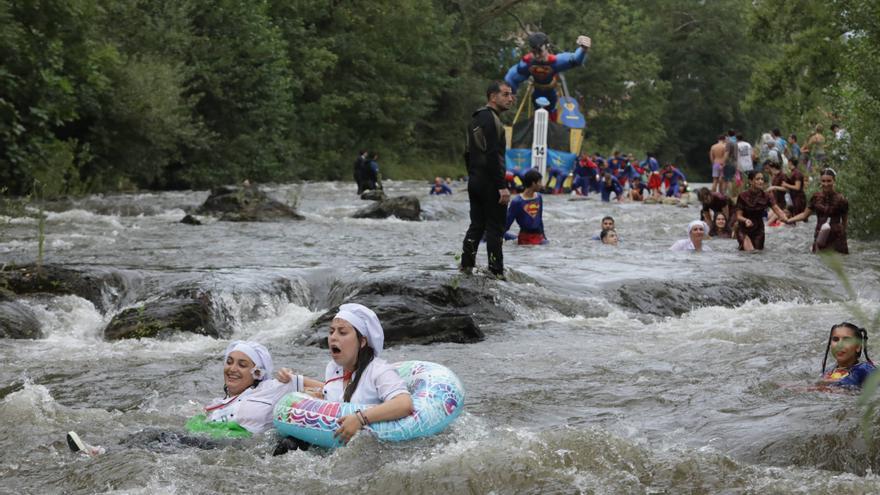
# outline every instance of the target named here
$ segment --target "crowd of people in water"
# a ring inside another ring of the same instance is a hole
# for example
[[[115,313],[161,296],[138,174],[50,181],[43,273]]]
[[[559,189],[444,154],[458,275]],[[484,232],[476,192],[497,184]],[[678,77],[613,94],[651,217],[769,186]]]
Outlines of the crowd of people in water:
[[[748,152],[750,167],[746,170],[739,166],[732,175],[733,181],[723,181],[690,192],[685,175],[671,163],[661,167],[654,155],[649,153],[643,161],[637,162],[631,153],[625,156],[616,150],[608,160],[597,153],[582,156],[570,178],[570,186],[564,187],[565,177],[544,180],[535,168],[518,175],[507,171],[506,182],[512,198],[507,208],[507,219],[504,229],[504,238],[525,245],[547,244],[548,240],[544,232],[542,194],[565,192],[580,198],[596,193],[603,202],[609,202],[613,192],[615,200],[623,202],[660,202],[665,198],[680,198],[684,195],[693,194],[701,206],[699,224],[691,223],[688,227],[688,242],[676,242],[671,250],[702,251],[708,248],[700,241],[694,241],[694,231],[700,231],[703,238],[736,239],[740,250],[751,251],[764,249],[766,227],[778,227],[806,221],[813,214],[817,215],[812,251],[831,250],[848,255],[847,234],[848,202],[844,196],[835,190],[836,170],[824,167],[819,173],[819,187],[808,200],[806,190],[811,176],[800,169],[800,158],[773,153],[760,164],[756,161],[762,157]],[[453,195],[453,180],[436,177],[428,192],[432,195]],[[594,238],[608,244],[617,245],[617,232],[603,232]],[[518,236],[509,232],[514,222],[519,226]],[[807,153],[801,150],[793,154],[802,157]],[[739,185],[739,173],[746,179]]]
[[[638,202],[655,203],[693,193],[702,206],[699,218],[702,222],[703,238],[736,238],[740,250],[751,251],[764,249],[765,227],[777,227],[807,221],[812,214],[817,215],[812,252],[831,250],[848,255],[847,233],[848,200],[835,189],[837,172],[829,166],[829,148],[836,164],[845,161],[842,144],[849,138],[847,132],[834,123],[831,143],[826,143],[822,125],[818,125],[802,147],[794,133],[785,138],[778,128],[763,134],[760,146],[754,147],[744,139],[742,134],[732,130],[720,135],[709,153],[713,181],[711,186],[692,191],[683,172],[671,162],[662,166],[655,154],[648,152],[643,160],[637,160],[633,153],[624,154],[615,149],[608,159],[597,153],[581,154],[574,169],[568,176],[550,167],[546,179],[534,176],[534,169],[516,173],[507,171],[505,180],[513,198],[509,206],[504,238],[523,244],[545,244],[541,194],[569,193],[580,198],[598,194],[600,201]],[[452,180],[436,177],[430,194],[452,194]],[[701,242],[678,242],[670,249],[701,251],[704,247]],[[808,199],[806,190],[817,172],[819,187]],[[597,239],[616,245],[617,236],[615,232]],[[508,232],[514,220],[519,224],[521,235],[516,236]],[[693,236],[691,231],[700,227],[692,223],[688,228],[688,238]]]

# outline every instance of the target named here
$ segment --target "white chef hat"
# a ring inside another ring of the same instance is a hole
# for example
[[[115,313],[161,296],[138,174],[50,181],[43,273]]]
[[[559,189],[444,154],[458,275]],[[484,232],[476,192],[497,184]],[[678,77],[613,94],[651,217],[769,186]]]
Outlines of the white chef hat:
[[[384,331],[376,314],[364,305],[353,303],[348,303],[340,306],[335,318],[340,318],[348,322],[362,335],[366,337],[368,345],[373,349],[374,355],[378,357],[383,348],[384,338]]]
[[[269,377],[273,370],[273,364],[271,356],[267,348],[261,344],[251,341],[236,340],[230,343],[225,351],[224,362],[232,352],[238,351],[243,353],[249,357],[255,364],[254,373],[254,378],[260,381]]]
[[[702,226],[704,230],[704,233],[708,233],[709,229],[705,222],[701,220],[694,220],[688,224],[687,231],[688,237],[695,226]]]

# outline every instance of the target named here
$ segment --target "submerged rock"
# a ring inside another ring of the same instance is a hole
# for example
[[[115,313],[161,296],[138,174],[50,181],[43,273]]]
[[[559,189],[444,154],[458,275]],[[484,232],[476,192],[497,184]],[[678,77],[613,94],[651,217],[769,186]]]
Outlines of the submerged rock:
[[[103,272],[97,271],[88,271],[54,265],[27,265],[19,267],[13,267],[0,271],[0,285],[17,295],[75,295],[93,303],[98,310],[105,311],[116,302],[119,296],[120,289],[125,285],[125,281],[119,273],[112,271]]]
[[[394,216],[403,220],[418,221],[421,219],[421,209],[419,199],[414,196],[399,196],[378,202],[359,210],[353,214],[353,218],[385,218]]]
[[[334,302],[334,307],[315,321],[309,333],[300,339],[301,343],[326,347],[326,328],[342,303],[360,303],[375,311],[383,326],[386,345],[405,343],[410,344],[428,344],[438,342],[468,343],[484,340],[484,334],[480,325],[510,320],[512,315],[497,305],[493,296],[482,285],[488,282],[472,280],[465,277],[453,277],[446,279],[389,280],[372,282],[356,287],[350,286],[346,291],[337,291],[342,300]]]
[[[116,340],[134,338],[142,338],[167,337],[180,332],[187,332],[219,338],[226,338],[233,332],[223,319],[217,317],[215,307],[210,296],[204,293],[181,299],[170,297],[144,303],[137,307],[127,309],[114,316],[104,331],[104,335],[107,340]]]
[[[714,306],[727,307],[737,307],[751,300],[758,300],[764,303],[779,301],[790,300],[793,294],[797,294],[801,297],[810,297],[816,295],[812,287],[798,284],[795,280],[770,277],[734,277],[723,279],[677,281],[674,284],[659,280],[641,281],[631,281],[610,287],[607,293],[611,302],[630,310],[646,315],[666,317],[679,316],[697,308]]]
[[[240,186],[223,186],[212,189],[211,194],[197,210],[197,214],[219,216],[219,220],[230,221],[247,221],[256,222],[261,221],[300,220],[304,218],[288,205],[270,197],[256,186],[249,184]]]

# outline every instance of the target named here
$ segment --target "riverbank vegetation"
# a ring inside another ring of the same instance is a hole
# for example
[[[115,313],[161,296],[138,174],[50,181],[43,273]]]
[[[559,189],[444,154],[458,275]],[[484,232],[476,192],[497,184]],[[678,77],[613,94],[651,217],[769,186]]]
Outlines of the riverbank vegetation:
[[[869,161],[877,155],[880,107],[876,82],[880,49],[876,3],[839,0],[719,0],[707,3],[688,0],[606,0],[541,2],[530,0],[420,0],[339,2],[321,0],[0,0],[0,181],[13,194],[28,194],[37,180],[44,195],[154,188],[197,188],[243,180],[349,179],[357,149],[378,149],[384,175],[394,178],[428,178],[461,169],[462,127],[470,112],[482,103],[487,80],[500,77],[516,61],[525,29],[547,31],[558,51],[573,50],[577,34],[589,34],[594,42],[586,67],[566,72],[571,93],[582,95],[588,120],[588,150],[620,148],[642,154],[650,149],[698,176],[704,173],[707,150],[720,130],[741,128],[751,140],[774,126],[806,137],[813,124],[839,122],[850,132],[851,144],[841,168],[841,183],[857,211],[871,211]],[[880,231],[880,221],[875,215],[853,218],[854,235]]]

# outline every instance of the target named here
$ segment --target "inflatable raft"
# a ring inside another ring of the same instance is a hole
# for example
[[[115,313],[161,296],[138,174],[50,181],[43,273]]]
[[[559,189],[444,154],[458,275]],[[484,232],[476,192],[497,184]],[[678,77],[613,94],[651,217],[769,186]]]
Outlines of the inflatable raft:
[[[363,429],[383,441],[403,441],[436,434],[444,430],[460,413],[464,405],[464,390],[460,381],[451,370],[439,364],[422,361],[406,361],[392,364],[406,384],[412,397],[413,414],[397,420],[372,423]],[[300,392],[294,392],[284,396],[276,405],[274,411],[274,425],[281,435],[294,437],[314,445],[331,448],[343,445],[334,435],[339,419],[360,409],[366,411],[371,406],[324,401]]]

